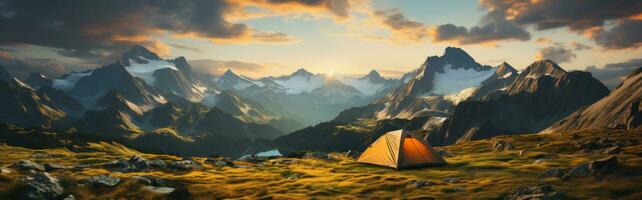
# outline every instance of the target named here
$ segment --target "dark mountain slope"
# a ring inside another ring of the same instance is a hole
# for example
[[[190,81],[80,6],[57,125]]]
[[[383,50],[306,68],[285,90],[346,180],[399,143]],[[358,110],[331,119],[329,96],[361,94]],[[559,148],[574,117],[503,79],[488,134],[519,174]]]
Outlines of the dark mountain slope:
[[[569,131],[587,129],[603,129],[607,128],[620,129],[629,129],[642,130],[642,68],[639,68],[631,74],[616,88],[606,97],[595,103],[587,107],[576,112],[560,121],[542,132]]]

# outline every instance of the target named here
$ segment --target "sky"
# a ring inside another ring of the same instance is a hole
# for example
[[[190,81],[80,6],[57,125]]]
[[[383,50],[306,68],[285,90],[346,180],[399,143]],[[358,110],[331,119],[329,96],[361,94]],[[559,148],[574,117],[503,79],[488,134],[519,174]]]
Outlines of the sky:
[[[142,45],[166,58],[185,56],[200,72],[221,74],[229,67],[236,72],[250,77],[275,76],[289,74],[301,67],[315,73],[364,75],[374,68],[386,77],[393,78],[419,67],[428,56],[441,55],[446,46],[461,47],[480,63],[495,66],[505,61],[518,69],[523,69],[536,60],[551,59],[567,70],[588,70],[607,84],[616,84],[626,73],[642,65],[642,1],[612,0],[557,1],[551,0],[469,0],[447,1],[418,0],[238,0],[158,1],[154,0],[72,1],[0,0],[0,27],[11,27],[0,30],[0,64],[10,71],[24,76],[32,71],[41,72],[54,77],[75,70],[94,68],[114,62],[122,53],[136,45]]]

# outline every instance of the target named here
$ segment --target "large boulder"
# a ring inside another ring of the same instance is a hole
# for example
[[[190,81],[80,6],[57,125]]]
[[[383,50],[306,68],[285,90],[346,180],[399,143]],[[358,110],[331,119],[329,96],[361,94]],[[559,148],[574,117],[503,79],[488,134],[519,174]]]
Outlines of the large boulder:
[[[598,173],[602,174],[610,172],[616,168],[618,163],[617,158],[616,156],[609,156],[609,157],[596,160],[588,163],[588,170],[593,173]]]
[[[113,187],[117,185],[121,180],[120,178],[107,175],[99,175],[95,176],[89,177],[85,179],[85,183],[97,187]]]
[[[182,171],[186,171],[191,170],[195,168],[199,167],[198,163],[192,160],[180,160],[182,161],[177,161],[172,163],[168,166],[169,168]]]
[[[11,167],[14,168],[21,170],[27,171],[31,170],[38,171],[45,171],[45,168],[41,165],[37,163],[33,162],[29,160],[21,160],[12,164]]]
[[[25,191],[19,194],[20,198],[18,199],[46,200],[59,198],[64,192],[64,188],[60,185],[59,180],[49,175],[48,173],[41,172],[32,176],[22,177],[19,182],[26,186]]]
[[[541,184],[533,186],[522,186],[518,188],[510,194],[503,199],[508,200],[539,200],[552,199],[550,200],[557,199],[563,199],[563,195],[560,193],[555,191],[550,185],[546,184]]]

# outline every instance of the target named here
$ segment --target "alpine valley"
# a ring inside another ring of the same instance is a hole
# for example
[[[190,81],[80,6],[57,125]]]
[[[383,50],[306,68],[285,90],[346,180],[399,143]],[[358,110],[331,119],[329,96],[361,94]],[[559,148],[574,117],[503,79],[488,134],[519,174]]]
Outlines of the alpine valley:
[[[217,77],[195,71],[186,58],[165,59],[141,46],[135,46],[110,64],[90,70],[76,71],[55,78],[33,73],[23,80],[0,68],[0,145],[2,152],[14,152],[6,159],[0,159],[16,170],[31,169],[35,176],[22,180],[8,168],[1,167],[0,187],[7,190],[0,197],[35,199],[52,199],[44,195],[89,197],[95,195],[138,198],[195,199],[277,196],[297,197],[345,195],[350,198],[391,198],[399,196],[396,192],[371,193],[362,188],[387,191],[392,188],[421,196],[426,191],[413,189],[431,184],[430,197],[451,198],[464,192],[491,199],[506,196],[513,185],[553,177],[565,180],[586,176],[624,177],[633,174],[634,179],[608,178],[625,184],[631,194],[639,194],[639,160],[634,154],[639,146],[642,124],[642,67],[627,76],[619,86],[610,90],[588,72],[566,70],[550,60],[538,60],[520,70],[505,62],[497,66],[482,65],[461,48],[449,47],[440,56],[430,56],[417,68],[396,79],[386,79],[374,70],[362,77],[310,73],[302,68],[289,75],[252,79],[229,70]],[[354,159],[380,136],[398,129],[412,132],[434,147],[448,166],[401,172],[357,164]],[[597,195],[601,197],[622,197],[620,187],[611,188],[609,194],[584,188],[576,191],[574,182],[554,182],[571,196]],[[580,153],[593,155],[622,153],[628,160],[613,173],[618,157],[605,158],[578,165],[566,173],[563,168],[587,161]],[[444,178],[441,182],[410,180],[406,176]],[[611,183],[589,180],[598,187],[608,188]],[[549,188],[535,188],[548,190],[547,196],[565,197]],[[41,166],[25,157],[42,162],[64,163]],[[33,170],[53,172],[62,180]],[[23,185],[39,181],[48,182],[35,186]],[[256,190],[257,185],[266,185],[267,190]],[[346,191],[325,187],[349,187]],[[558,166],[539,173],[542,167]],[[84,178],[81,186],[76,184],[78,177]],[[122,188],[115,190],[101,190],[106,187]],[[510,153],[517,148],[522,149],[518,154]],[[502,181],[488,185],[490,179]],[[448,189],[453,184],[462,189]],[[119,184],[122,177],[128,182]],[[94,173],[109,175],[89,176]]]
[[[611,92],[589,73],[580,71],[569,72],[550,60],[535,61],[520,72],[505,62],[496,67],[478,63],[461,48],[447,47],[442,56],[429,56],[420,67],[403,75],[400,79],[385,79],[375,70],[362,77],[354,77],[311,73],[302,68],[289,75],[256,79],[236,74],[229,69],[219,77],[195,72],[186,58],[165,59],[141,46],[135,46],[112,63],[92,70],[73,72],[53,79],[41,74],[32,74],[25,80],[20,80],[2,69],[2,111],[0,119],[8,127],[32,128],[62,132],[59,137],[68,139],[76,137],[119,142],[133,148],[149,152],[196,156],[215,154],[236,157],[276,148],[292,150],[337,151],[361,151],[379,135],[394,129],[419,130],[432,146],[441,146],[502,135],[522,134],[556,130],[574,130],[586,128],[641,129],[641,118],[639,76],[637,71]]]

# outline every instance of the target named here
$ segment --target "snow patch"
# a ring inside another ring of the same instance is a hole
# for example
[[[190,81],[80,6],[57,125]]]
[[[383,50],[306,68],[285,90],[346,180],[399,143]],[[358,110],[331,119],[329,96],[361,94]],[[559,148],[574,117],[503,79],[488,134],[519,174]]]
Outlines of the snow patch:
[[[304,92],[309,92],[313,90],[322,86],[325,79],[321,76],[306,76],[299,75],[293,76],[288,78],[273,80],[278,84],[284,87],[287,94],[298,94]]]
[[[459,93],[444,96],[444,100],[445,99],[452,102],[455,105],[469,98],[473,95],[475,94],[478,89],[478,87],[472,87],[461,90]]]
[[[130,66],[125,67],[128,72],[133,76],[143,79],[148,85],[154,85],[155,78],[153,75],[155,71],[167,68],[178,71],[179,69],[175,67],[173,63],[167,61],[161,60],[146,60],[149,62],[144,64],[135,62],[135,61],[130,59]]]
[[[435,73],[433,82],[434,86],[432,93],[442,95],[456,94],[463,90],[467,88],[479,86],[483,81],[487,79],[495,73],[495,70],[490,69],[483,71],[477,71],[474,69],[467,69],[461,68],[457,69],[453,69],[451,64],[447,64],[444,67],[444,73]]]
[[[65,91],[71,90],[80,79],[93,73],[93,71],[89,71],[87,72],[72,72],[69,74],[63,79],[55,79],[54,78],[52,87],[56,89],[62,90]]]
[[[512,74],[512,72],[509,72],[505,74],[501,77],[504,78],[502,79],[510,77]]]

